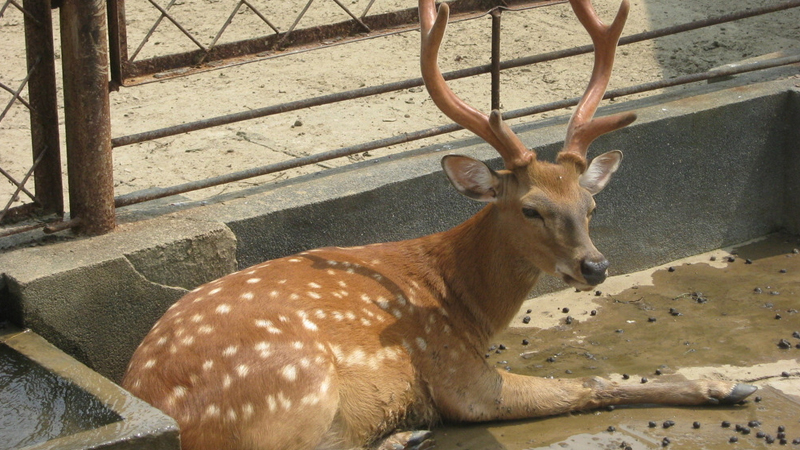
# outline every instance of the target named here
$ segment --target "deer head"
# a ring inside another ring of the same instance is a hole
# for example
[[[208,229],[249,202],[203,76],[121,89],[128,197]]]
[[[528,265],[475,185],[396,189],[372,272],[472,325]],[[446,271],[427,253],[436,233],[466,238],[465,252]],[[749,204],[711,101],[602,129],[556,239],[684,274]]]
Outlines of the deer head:
[[[603,282],[607,276],[608,261],[594,246],[589,236],[588,226],[595,208],[594,196],[605,187],[620,164],[622,152],[614,150],[587,161],[587,150],[592,141],[601,135],[632,123],[636,117],[631,112],[598,118],[593,117],[608,85],[612,69],[615,50],[629,10],[629,2],[624,0],[612,24],[608,27],[598,17],[589,0],[570,0],[573,10],[590,35],[594,45],[594,66],[588,86],[569,122],[564,146],[553,163],[538,160],[534,150],[529,150],[506,124],[497,110],[486,115],[459,99],[447,85],[438,67],[438,52],[448,20],[449,10],[447,3],[441,3],[437,14],[433,0],[420,0],[421,43],[421,71],[427,90],[439,109],[454,121],[477,135],[497,150],[505,164],[506,170],[494,171],[482,162],[466,156],[450,155],[443,158],[442,164],[447,177],[460,193],[475,200],[492,203],[498,211],[499,220],[505,223],[516,246],[536,268],[559,277],[575,288],[586,290]]]

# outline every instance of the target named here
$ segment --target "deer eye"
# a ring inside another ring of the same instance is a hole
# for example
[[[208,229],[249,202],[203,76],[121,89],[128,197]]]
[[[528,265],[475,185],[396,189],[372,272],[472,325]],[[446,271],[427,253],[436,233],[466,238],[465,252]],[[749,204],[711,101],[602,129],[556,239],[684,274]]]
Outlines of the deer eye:
[[[522,211],[524,216],[531,219],[539,219],[543,220],[543,218],[541,215],[536,209],[532,208],[523,208]]]

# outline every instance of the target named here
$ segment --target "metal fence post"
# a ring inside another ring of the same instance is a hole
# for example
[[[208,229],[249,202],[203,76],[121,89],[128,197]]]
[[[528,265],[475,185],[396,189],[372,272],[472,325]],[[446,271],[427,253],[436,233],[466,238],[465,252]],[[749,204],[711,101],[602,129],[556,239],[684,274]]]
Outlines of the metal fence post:
[[[500,101],[500,48],[501,25],[502,9],[496,8],[491,11],[492,26],[491,41],[491,110],[499,110],[501,106]]]
[[[115,225],[112,152],[110,126],[108,49],[105,4],[105,0],[64,0],[60,10],[64,91],[65,123],[71,220],[78,220],[75,231],[80,234],[101,234],[112,230]]]
[[[27,65],[30,76],[28,86],[30,110],[30,121],[33,162],[44,152],[41,160],[34,170],[35,196],[44,212],[63,215],[64,209],[58,122],[57,97],[56,89],[51,6],[50,0],[23,0],[23,8],[28,12],[24,19]]]

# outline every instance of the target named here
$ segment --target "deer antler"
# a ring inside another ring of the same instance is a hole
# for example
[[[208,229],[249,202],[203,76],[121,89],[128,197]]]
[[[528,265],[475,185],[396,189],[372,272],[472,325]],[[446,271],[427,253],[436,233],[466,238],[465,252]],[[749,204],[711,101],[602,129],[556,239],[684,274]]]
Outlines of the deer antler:
[[[467,104],[456,96],[446,83],[438,66],[438,51],[444,35],[449,15],[449,6],[444,2],[436,13],[434,0],[420,0],[419,7],[421,30],[421,56],[420,60],[422,76],[429,94],[439,109],[452,120],[475,134],[494,147],[502,157],[508,169],[526,165],[535,157],[535,153],[527,149],[513,132],[502,120],[501,114],[495,110],[488,116]]]
[[[579,20],[590,35],[594,46],[594,66],[588,86],[570,120],[564,146],[558,157],[559,160],[568,159],[576,160],[585,168],[588,148],[592,141],[601,135],[628,125],[636,119],[636,115],[631,112],[593,119],[594,114],[603,97],[609,82],[613,65],[616,47],[627,17],[629,9],[629,0],[623,0],[612,24],[608,27],[599,19],[589,0],[570,0],[570,4]]]

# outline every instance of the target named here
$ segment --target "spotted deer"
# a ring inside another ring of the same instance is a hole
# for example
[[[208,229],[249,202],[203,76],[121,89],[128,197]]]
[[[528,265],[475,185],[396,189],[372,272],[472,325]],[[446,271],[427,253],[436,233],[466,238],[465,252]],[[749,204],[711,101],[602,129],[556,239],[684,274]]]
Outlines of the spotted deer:
[[[611,25],[604,25],[588,0],[570,0],[573,10],[594,41],[595,60],[590,82],[568,125],[565,143],[554,164],[539,160],[504,123],[498,111],[487,115],[462,102],[447,86],[436,62],[448,19],[448,6],[444,2],[436,12],[433,0],[420,0],[421,71],[431,98],[446,115],[493,146],[501,154],[506,170],[494,171],[478,160],[450,154],[442,159],[443,171],[460,194],[488,204],[475,216],[451,230],[411,240],[348,248],[322,248],[259,264],[196,288],[169,308],[134,353],[122,385],[179,422],[183,449],[234,449],[425,448],[428,433],[411,431],[430,427],[441,420],[460,422],[532,418],[622,404],[659,404],[692,405],[740,402],[757,388],[723,381],[693,381],[621,385],[601,378],[549,379],[525,376],[490,367],[483,355],[493,336],[508,325],[543,272],[556,275],[575,288],[587,291],[605,280],[609,263],[590,241],[588,226],[595,207],[593,196],[603,189],[619,166],[623,153],[614,150],[587,161],[587,148],[596,137],[634,122],[634,113],[592,118],[609,82],[616,46],[630,6],[625,0]]]

